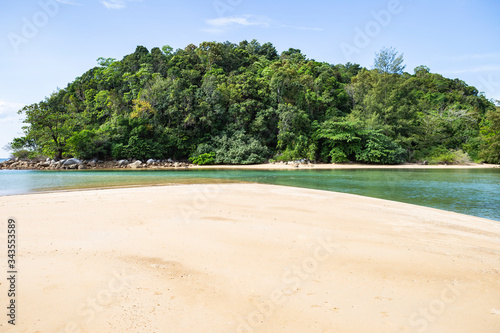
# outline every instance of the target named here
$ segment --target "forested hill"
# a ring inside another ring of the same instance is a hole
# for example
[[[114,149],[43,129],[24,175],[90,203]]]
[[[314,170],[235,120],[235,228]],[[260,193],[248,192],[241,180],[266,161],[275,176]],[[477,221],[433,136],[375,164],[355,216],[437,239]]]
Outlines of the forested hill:
[[[11,147],[19,157],[48,156],[58,158],[69,156],[84,158],[189,159],[198,164],[245,164],[265,162],[270,159],[281,160],[307,159],[322,162],[355,161],[365,163],[392,164],[408,161],[451,162],[482,161],[500,163],[500,111],[473,87],[457,79],[450,79],[431,72],[424,66],[416,67],[413,75],[403,71],[403,58],[392,49],[384,49],[376,56],[374,70],[369,70],[352,63],[334,65],[309,59],[299,50],[291,48],[279,54],[271,43],[261,44],[254,40],[237,44],[229,43],[205,42],[174,51],[170,46],[149,50],[141,46],[121,60],[98,58],[99,64],[41,102],[24,107],[20,112],[25,115],[25,136],[13,140]]]

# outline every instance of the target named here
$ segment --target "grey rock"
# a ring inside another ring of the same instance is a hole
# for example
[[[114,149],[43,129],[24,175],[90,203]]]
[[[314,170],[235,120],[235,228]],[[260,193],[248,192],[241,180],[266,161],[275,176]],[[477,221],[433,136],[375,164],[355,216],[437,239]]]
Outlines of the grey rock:
[[[157,162],[153,159],[148,159],[146,163],[149,165],[154,163]]]
[[[124,160],[120,160],[116,163],[118,163],[118,166],[125,166],[129,164],[129,161],[126,159],[122,159]]]
[[[70,159],[65,160],[63,163],[64,166],[77,165],[82,164],[82,162],[78,159],[74,158],[70,158]]]
[[[142,164],[142,162],[138,160],[128,165],[129,167],[133,169],[139,168],[143,167],[141,166]]]

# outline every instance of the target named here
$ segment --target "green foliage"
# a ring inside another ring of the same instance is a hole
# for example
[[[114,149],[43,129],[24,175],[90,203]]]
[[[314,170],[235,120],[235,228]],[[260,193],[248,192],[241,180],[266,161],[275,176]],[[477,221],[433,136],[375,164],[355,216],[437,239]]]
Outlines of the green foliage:
[[[492,162],[499,161],[499,111],[475,89],[458,80],[447,79],[424,66],[416,67],[414,76],[404,72],[403,57],[393,49],[382,49],[375,60],[375,70],[368,70],[351,63],[334,65],[310,60],[299,50],[291,48],[279,54],[273,45],[252,40],[235,43],[202,42],[198,47],[192,44],[175,51],[168,45],[150,50],[142,46],[122,59],[99,58],[97,65],[41,102],[26,106],[19,112],[25,116],[24,135],[11,143],[14,153],[23,156],[45,155],[59,159],[65,156],[76,156],[83,159],[97,158],[184,159],[190,157],[195,163],[234,164],[260,163],[271,157],[283,161],[303,159],[323,161],[395,164],[430,154],[432,147],[443,147],[447,152],[461,149],[473,158]]]
[[[439,146],[437,147],[433,147],[415,154],[415,160],[422,162],[427,161],[427,163],[432,165],[439,164],[465,164],[473,162],[467,153],[460,149],[449,149],[443,146]]]
[[[215,160],[215,156],[216,156],[215,152],[211,152],[209,153],[205,153],[198,155],[194,157],[189,158],[190,161],[194,164],[201,165],[205,165],[214,164]]]
[[[398,164],[404,162],[405,158],[405,151],[400,146],[378,130],[371,130],[364,128],[360,122],[354,122],[330,120],[322,124],[315,134],[316,139],[322,148],[320,158],[325,161],[329,160],[334,163],[341,163],[351,161],[356,162],[378,164]]]
[[[481,129],[482,148],[481,151],[480,156],[485,162],[489,163],[493,163],[500,164],[500,106],[495,109],[490,110],[487,114],[484,123],[484,125]]]
[[[238,131],[231,135],[225,134],[212,138],[208,143],[200,144],[197,149],[194,155],[199,156],[215,152],[215,158],[213,161],[214,164],[255,164],[264,162],[269,157],[269,149],[263,145],[256,139],[247,135],[242,131]]]
[[[363,141],[363,148],[356,156],[356,160],[359,162],[375,164],[399,164],[405,162],[406,153],[404,149],[398,144],[394,142],[388,137],[378,131],[369,131],[369,132]]]
[[[403,54],[399,55],[394,48],[383,48],[380,52],[376,54],[376,56],[374,64],[374,68],[382,73],[397,74],[402,74],[406,66],[402,65],[403,61]]]

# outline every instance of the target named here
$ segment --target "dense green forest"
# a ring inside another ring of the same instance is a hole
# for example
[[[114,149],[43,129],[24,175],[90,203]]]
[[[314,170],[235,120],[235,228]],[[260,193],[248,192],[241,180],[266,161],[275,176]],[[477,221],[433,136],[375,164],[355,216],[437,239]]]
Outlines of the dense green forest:
[[[261,44],[255,40],[235,43],[205,42],[174,51],[170,46],[149,50],[142,45],[121,60],[98,58],[99,64],[41,102],[26,106],[20,111],[25,117],[24,136],[13,140],[10,146],[18,157],[50,156],[57,159],[68,157],[110,159],[189,159],[196,164],[249,164],[275,160],[285,161],[303,159],[320,162],[355,162],[385,164],[419,161],[454,163],[473,161],[500,163],[500,109],[471,86],[457,79],[448,79],[421,66],[414,69],[414,74],[404,73],[403,57],[393,49],[384,49],[376,55],[372,71],[352,63],[334,65],[309,59],[300,50],[291,48],[279,54],[271,43]]]

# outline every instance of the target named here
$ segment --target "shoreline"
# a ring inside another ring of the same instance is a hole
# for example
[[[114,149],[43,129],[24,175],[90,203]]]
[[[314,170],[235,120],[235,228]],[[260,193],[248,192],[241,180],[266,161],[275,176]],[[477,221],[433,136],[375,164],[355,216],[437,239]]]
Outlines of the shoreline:
[[[317,164],[311,163],[285,162],[281,162],[246,165],[198,165],[185,162],[173,161],[156,161],[145,163],[139,161],[129,162],[125,160],[115,161],[81,161],[76,159],[68,165],[65,159],[59,162],[49,161],[44,162],[24,160],[9,160],[0,162],[0,170],[34,170],[41,171],[78,170],[155,170],[203,169],[238,169],[242,170],[246,169],[251,170],[304,169],[329,170],[342,169],[481,169],[500,168],[500,164],[485,164],[481,163],[461,164],[452,164],[426,165],[414,163],[409,163],[394,165],[379,165],[348,163],[344,164],[326,163],[321,163]]]
[[[500,328],[500,286],[498,264],[500,252],[500,222],[419,206],[343,193],[261,184],[193,184],[176,186],[139,187],[45,193],[0,197],[3,227],[8,216],[19,223],[19,261],[22,267],[18,301],[20,317],[15,329],[45,332],[64,332],[67,327],[92,332],[125,332],[146,331],[199,332],[201,327],[214,331],[234,332],[271,331],[409,332],[425,330],[432,332],[497,332]],[[3,320],[0,330],[14,333]],[[0,292],[6,293],[6,284],[1,283]],[[432,316],[432,321],[421,310],[426,309]]]
[[[196,165],[190,165],[189,168],[196,169],[249,169],[258,170],[265,169],[269,170],[280,169],[299,169],[324,170],[347,169],[481,169],[500,168],[500,165],[496,164],[478,164],[456,165],[425,165],[413,163],[394,165],[380,165],[358,164],[299,164],[298,166],[276,163],[271,164],[267,163],[268,164],[246,165],[204,165],[200,166]]]

